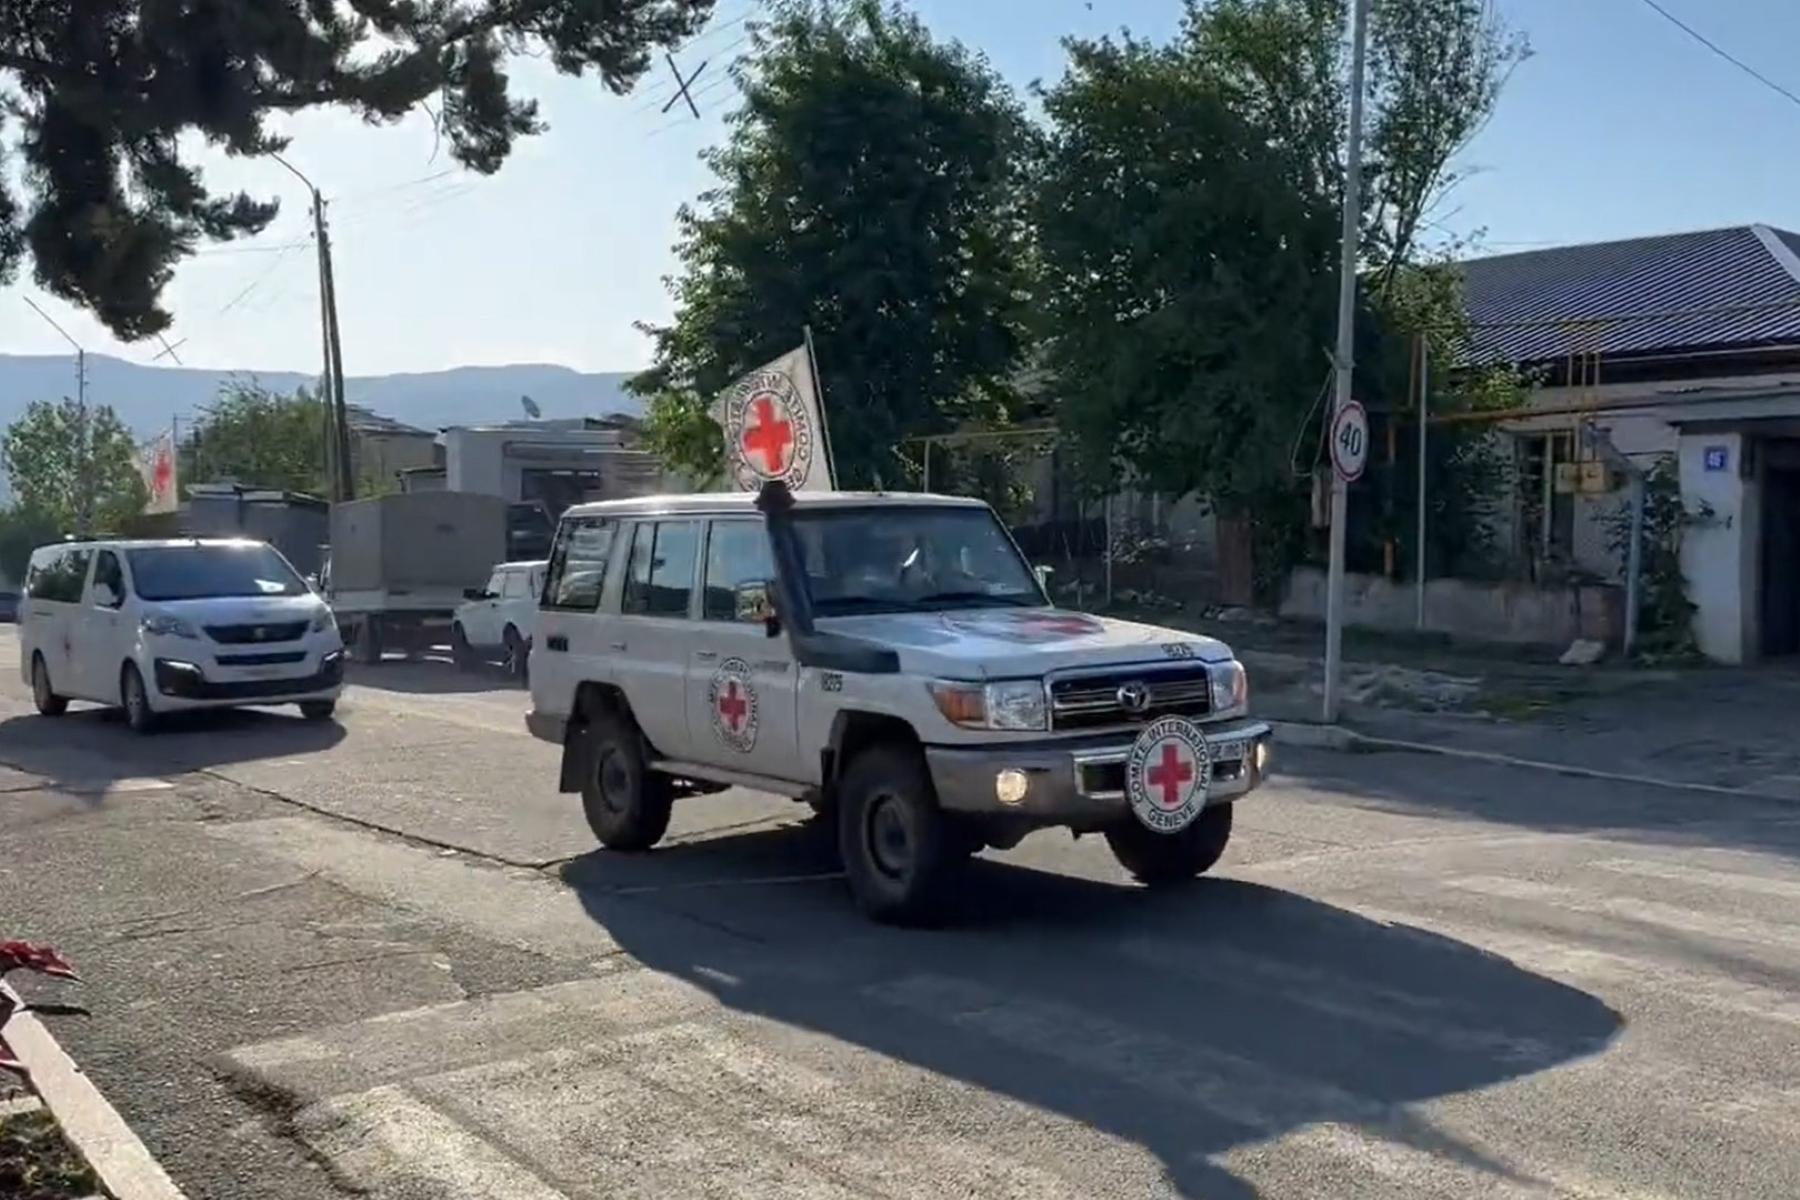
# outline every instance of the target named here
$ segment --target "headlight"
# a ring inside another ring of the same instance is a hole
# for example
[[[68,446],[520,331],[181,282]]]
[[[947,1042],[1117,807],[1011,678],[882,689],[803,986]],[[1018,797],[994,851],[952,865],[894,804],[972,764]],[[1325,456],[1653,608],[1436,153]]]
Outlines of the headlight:
[[[1214,715],[1227,715],[1248,710],[1248,692],[1247,675],[1241,663],[1234,660],[1221,664],[1215,664],[1209,667],[1211,695],[1211,707]]]
[[[962,727],[1014,731],[1037,731],[1047,728],[1046,694],[1041,680],[1002,681],[985,685],[945,682],[932,683],[930,689],[937,706],[948,720]]]
[[[328,629],[335,628],[335,619],[329,607],[321,606],[311,623],[311,631],[315,633],[322,633]]]
[[[198,635],[194,627],[184,619],[164,613],[148,613],[141,619],[140,626],[143,633],[158,636],[171,636],[188,639],[196,639]]]

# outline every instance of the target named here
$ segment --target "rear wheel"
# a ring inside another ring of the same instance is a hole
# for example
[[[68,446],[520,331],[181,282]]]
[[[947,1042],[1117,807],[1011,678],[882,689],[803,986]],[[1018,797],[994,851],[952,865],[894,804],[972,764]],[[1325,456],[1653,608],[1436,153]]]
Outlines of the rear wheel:
[[[383,650],[383,631],[380,616],[370,615],[363,618],[357,625],[355,645],[355,660],[365,665],[375,665],[381,661]]]
[[[528,682],[530,645],[513,626],[508,625],[504,631],[503,642],[505,653],[505,666],[508,674],[521,683]]]
[[[923,924],[941,916],[948,877],[964,856],[961,842],[938,806],[924,760],[916,748],[892,745],[871,748],[858,755],[846,770],[837,794],[839,841],[846,876],[857,905],[872,919],[894,924]]]
[[[134,663],[126,663],[121,671],[120,694],[122,706],[129,728],[138,733],[148,733],[154,730],[157,723],[157,715],[151,704],[146,686],[138,668]]]
[[[477,664],[477,658],[464,630],[460,623],[452,625],[451,637],[452,660],[458,668],[465,671],[473,670]]]
[[[1231,835],[1234,805],[1221,804],[1205,808],[1189,826],[1175,834],[1162,834],[1135,823],[1108,830],[1105,836],[1117,860],[1139,881],[1149,886],[1166,886],[1195,878],[1213,867],[1225,851]]]
[[[54,692],[46,663],[41,654],[34,654],[32,664],[32,684],[34,704],[39,714],[50,717],[60,716],[67,711],[68,699]]]
[[[647,767],[643,740],[635,726],[614,716],[596,718],[584,735],[585,749],[581,791],[584,813],[592,831],[605,848],[622,851],[642,851],[651,848],[664,836],[670,820],[673,796],[670,780]]]

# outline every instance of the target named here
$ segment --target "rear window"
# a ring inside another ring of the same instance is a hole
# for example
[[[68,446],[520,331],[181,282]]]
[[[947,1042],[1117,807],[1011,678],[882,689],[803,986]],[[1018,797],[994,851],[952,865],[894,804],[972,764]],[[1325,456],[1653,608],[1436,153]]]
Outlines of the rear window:
[[[28,567],[24,585],[26,595],[36,600],[65,603],[80,603],[88,566],[92,556],[91,550],[62,549],[40,556],[38,561]]]
[[[148,602],[237,597],[272,597],[305,595],[309,588],[278,553],[264,544],[250,544],[155,547],[130,550],[127,555],[137,595]]]

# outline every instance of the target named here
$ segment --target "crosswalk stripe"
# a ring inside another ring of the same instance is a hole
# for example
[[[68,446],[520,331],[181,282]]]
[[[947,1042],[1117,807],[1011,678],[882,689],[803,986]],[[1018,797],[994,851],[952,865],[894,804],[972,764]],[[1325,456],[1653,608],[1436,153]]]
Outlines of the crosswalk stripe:
[[[1800,880],[1783,880],[1765,876],[1715,870],[1676,863],[1635,859],[1614,859],[1587,864],[1593,867],[1611,872],[1720,889],[1730,892],[1746,893],[1800,901]]]
[[[1466,876],[1446,880],[1447,887],[1501,899],[1541,903],[1567,911],[1651,925],[1712,938],[1741,941],[1790,950],[1800,938],[1800,926],[1783,926],[1751,918],[1722,914],[1710,914],[1654,900],[1629,897],[1588,894],[1572,888],[1523,879],[1488,876]]]
[[[331,1163],[333,1174],[365,1192],[410,1194],[422,1184],[435,1193],[465,1200],[567,1200],[566,1196],[470,1131],[398,1087],[386,1087],[335,1099],[303,1111],[295,1122],[302,1137]]]

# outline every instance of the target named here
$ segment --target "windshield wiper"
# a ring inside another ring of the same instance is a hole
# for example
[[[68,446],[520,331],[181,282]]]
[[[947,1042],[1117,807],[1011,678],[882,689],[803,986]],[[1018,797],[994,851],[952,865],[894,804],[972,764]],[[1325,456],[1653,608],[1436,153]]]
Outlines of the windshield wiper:
[[[921,605],[946,604],[976,602],[1006,607],[1039,607],[1042,602],[1037,596],[1027,593],[995,593],[973,590],[934,592],[921,598],[916,602]]]

